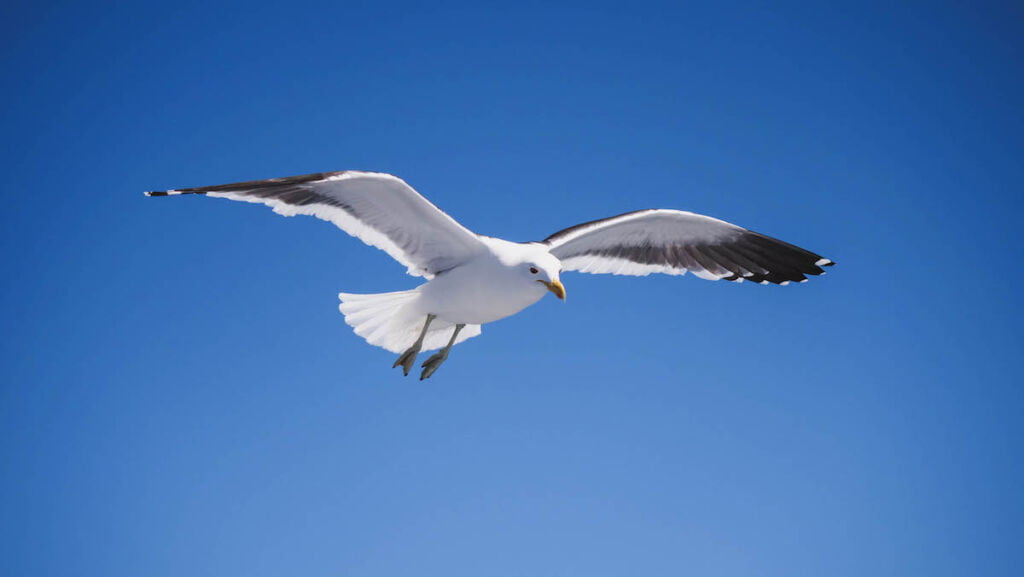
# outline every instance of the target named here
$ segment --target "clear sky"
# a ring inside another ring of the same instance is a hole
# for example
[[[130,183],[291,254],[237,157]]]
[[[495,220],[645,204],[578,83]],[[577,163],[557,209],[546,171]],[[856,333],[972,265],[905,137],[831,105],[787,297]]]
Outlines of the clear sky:
[[[1024,14],[1019,3],[769,7],[761,3],[571,5],[539,3],[222,3],[210,0],[162,4],[7,2],[0,11],[0,144],[4,167],[0,371],[0,573],[15,576],[552,576],[754,576],[1018,575],[1024,558],[1024,391],[1019,234],[1024,176]],[[412,289],[418,282],[384,254],[313,218],[281,218],[266,208],[203,198],[144,198],[141,192],[342,169],[396,173],[473,231],[514,240],[535,240],[578,222],[652,206],[707,213],[805,247],[839,262],[827,275],[800,286],[766,287],[675,277],[628,278],[566,274],[567,303],[548,297],[516,317],[486,326],[424,384],[391,369],[394,355],[363,343],[337,313],[337,293]]]

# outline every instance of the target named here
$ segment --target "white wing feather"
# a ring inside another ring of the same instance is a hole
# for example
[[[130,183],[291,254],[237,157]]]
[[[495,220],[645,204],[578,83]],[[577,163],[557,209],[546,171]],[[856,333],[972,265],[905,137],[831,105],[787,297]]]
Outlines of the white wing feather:
[[[200,194],[240,201],[265,204],[282,216],[310,215],[330,222],[369,245],[382,249],[406,267],[409,274],[428,278],[469,260],[486,249],[478,237],[424,198],[400,178],[388,174],[353,171],[341,171],[214,186],[145,193],[151,196],[186,194]]]
[[[545,239],[551,253],[561,260],[564,269],[582,272],[642,276],[654,273],[682,275],[689,271],[704,279],[786,284],[790,281],[804,281],[807,275],[823,274],[821,267],[833,264],[830,260],[800,248],[715,218],[679,210],[654,209],[634,212],[578,225],[558,232]]]

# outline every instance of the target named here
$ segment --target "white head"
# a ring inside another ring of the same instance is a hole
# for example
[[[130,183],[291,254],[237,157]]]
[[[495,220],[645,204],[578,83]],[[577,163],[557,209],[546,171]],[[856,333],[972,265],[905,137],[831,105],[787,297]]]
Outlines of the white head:
[[[561,268],[561,264],[559,260],[544,249],[540,249],[523,255],[522,261],[514,265],[517,269],[518,276],[530,282],[538,283],[557,296],[560,300],[565,300],[566,294],[564,287],[560,282],[559,275]]]

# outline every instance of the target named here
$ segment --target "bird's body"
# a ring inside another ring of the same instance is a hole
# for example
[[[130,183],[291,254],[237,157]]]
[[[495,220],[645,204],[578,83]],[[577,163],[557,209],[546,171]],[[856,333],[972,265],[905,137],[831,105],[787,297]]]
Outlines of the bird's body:
[[[539,301],[549,291],[564,300],[566,292],[559,278],[563,270],[645,276],[650,273],[683,274],[690,271],[704,279],[784,284],[818,274],[833,262],[808,251],[713,218],[682,211],[661,209],[638,211],[570,227],[537,242],[520,243],[474,234],[435,207],[400,179],[388,174],[344,171],[214,186],[146,193],[151,196],[198,194],[266,204],[282,215],[308,214],[331,222],[365,242],[382,249],[404,265],[409,273],[428,280],[413,290],[365,295],[340,293],[340,309],[349,325],[371,344],[402,354],[397,362],[407,375],[420,350],[442,349],[425,362],[421,379],[429,377],[446,358],[453,345],[480,334],[482,325],[511,316]]]
[[[520,282],[524,270],[529,271],[529,263],[544,263],[548,270],[559,271],[559,261],[547,252],[546,248],[536,243],[517,243],[489,237],[480,237],[486,248],[462,264],[440,273],[413,290],[373,295],[357,295],[342,293],[340,309],[349,324],[370,343],[394,352],[404,351],[415,341],[427,315],[435,315],[422,346],[423,350],[441,349],[454,326],[466,325],[456,343],[480,334],[481,326],[513,315],[539,301],[551,289],[532,278],[529,282]]]
[[[523,268],[545,261],[545,268],[556,272],[560,270],[560,262],[548,253],[546,248],[535,243],[517,243],[489,237],[481,237],[488,249],[482,254],[460,266],[444,272],[420,287],[423,307],[449,322],[481,325],[499,320],[515,314],[540,300],[549,291],[544,285],[536,282],[518,283]]]

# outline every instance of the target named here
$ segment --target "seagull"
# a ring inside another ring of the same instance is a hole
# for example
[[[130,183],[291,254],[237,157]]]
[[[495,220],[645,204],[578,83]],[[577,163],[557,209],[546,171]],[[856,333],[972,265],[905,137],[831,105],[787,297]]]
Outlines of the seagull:
[[[536,303],[549,292],[564,301],[567,292],[559,277],[562,272],[644,276],[654,273],[681,275],[689,272],[703,279],[783,285],[825,273],[823,268],[834,264],[831,260],[793,245],[711,217],[679,210],[663,209],[640,210],[580,224],[558,231],[541,241],[520,243],[476,234],[439,209],[400,178],[383,172],[339,171],[211,186],[146,192],[147,196],[203,195],[266,205],[282,216],[311,215],[331,223],[369,245],[381,249],[407,268],[407,273],[427,280],[412,290],[374,294],[339,294],[339,309],[354,332],[369,343],[400,355],[391,368],[400,366],[407,377],[421,351],[439,350],[422,363],[420,381],[430,377],[448,357],[452,346],[481,334],[481,326],[513,315]]]

